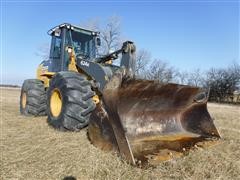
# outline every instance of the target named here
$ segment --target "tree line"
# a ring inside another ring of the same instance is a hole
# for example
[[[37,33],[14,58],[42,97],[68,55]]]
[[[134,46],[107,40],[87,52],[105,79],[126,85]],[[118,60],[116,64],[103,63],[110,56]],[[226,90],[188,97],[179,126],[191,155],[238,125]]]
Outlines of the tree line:
[[[175,83],[192,86],[199,87],[209,90],[209,101],[217,102],[238,103],[240,104],[240,64],[236,62],[233,62],[223,68],[215,68],[213,67],[209,69],[204,71],[197,69],[188,72],[186,71],[181,71],[165,62],[159,59],[156,59],[152,61],[149,58],[149,53],[146,53],[146,50],[141,50],[137,52],[137,67],[139,67],[136,72],[137,76],[144,79],[157,80],[163,83]]]

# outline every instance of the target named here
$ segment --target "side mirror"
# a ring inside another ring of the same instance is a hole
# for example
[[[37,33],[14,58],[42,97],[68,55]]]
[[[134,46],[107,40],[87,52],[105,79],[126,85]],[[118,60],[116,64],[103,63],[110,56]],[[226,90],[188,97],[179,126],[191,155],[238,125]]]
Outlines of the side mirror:
[[[101,46],[101,40],[98,36],[96,39],[96,44],[97,46]]]

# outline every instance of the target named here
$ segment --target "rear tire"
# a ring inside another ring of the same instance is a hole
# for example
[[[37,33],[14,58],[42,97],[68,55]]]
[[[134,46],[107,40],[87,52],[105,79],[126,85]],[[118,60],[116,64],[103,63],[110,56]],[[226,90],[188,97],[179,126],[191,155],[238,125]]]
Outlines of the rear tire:
[[[43,82],[37,79],[27,79],[29,80],[25,80],[22,86],[20,100],[20,113],[27,116],[32,115],[37,116],[41,116],[46,115],[46,93],[45,88]]]
[[[48,123],[55,128],[61,130],[78,131],[88,125],[91,113],[96,107],[92,99],[95,94],[91,88],[91,84],[86,77],[75,72],[59,72],[54,76],[50,82],[50,86],[47,92],[47,105]]]

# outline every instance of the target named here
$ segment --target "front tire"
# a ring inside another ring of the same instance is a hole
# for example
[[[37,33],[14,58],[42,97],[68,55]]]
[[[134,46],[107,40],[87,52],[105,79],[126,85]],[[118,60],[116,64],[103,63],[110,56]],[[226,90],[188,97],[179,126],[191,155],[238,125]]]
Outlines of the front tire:
[[[43,82],[37,79],[27,79],[29,80],[25,80],[22,86],[20,100],[20,113],[27,116],[32,115],[37,116],[41,116],[46,115],[46,93],[45,88]]]
[[[48,123],[55,128],[61,130],[78,131],[88,125],[91,112],[95,109],[95,105],[92,99],[92,97],[96,94],[92,91],[90,82],[86,78],[86,77],[78,73],[72,72],[59,72],[54,76],[50,82],[50,86],[47,92],[47,103],[48,107],[47,109],[48,119]]]

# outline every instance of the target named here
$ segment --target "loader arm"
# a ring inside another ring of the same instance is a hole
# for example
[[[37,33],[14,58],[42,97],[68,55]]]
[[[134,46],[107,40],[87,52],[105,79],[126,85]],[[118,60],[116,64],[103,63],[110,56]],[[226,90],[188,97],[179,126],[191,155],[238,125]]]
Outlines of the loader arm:
[[[130,77],[133,77],[135,73],[136,59],[136,54],[135,56],[136,48],[133,42],[129,41],[125,41],[127,42],[124,42],[122,48],[118,50],[107,55],[97,59],[96,62],[99,63],[104,63],[110,60],[114,60],[117,59],[119,54],[122,53],[122,57],[120,65],[120,67],[125,68],[126,72],[126,75]]]
[[[125,43],[124,41],[122,48],[110,54],[103,57],[99,58],[94,61],[90,61],[86,59],[81,59],[77,58],[76,60],[76,64],[78,68],[85,72],[88,76],[92,77],[96,82],[99,91],[102,93],[104,88],[113,76],[116,71],[120,69],[123,73],[124,71],[124,76],[129,77],[134,77],[135,65],[135,60],[136,62],[135,55],[135,46],[133,42],[127,41]],[[118,54],[122,53],[121,64],[120,62],[120,67],[115,65],[107,64],[106,62],[110,60],[114,60],[118,58]]]

